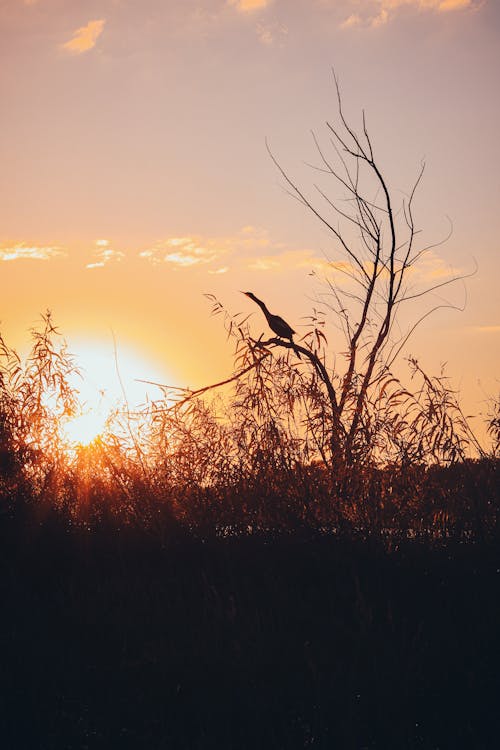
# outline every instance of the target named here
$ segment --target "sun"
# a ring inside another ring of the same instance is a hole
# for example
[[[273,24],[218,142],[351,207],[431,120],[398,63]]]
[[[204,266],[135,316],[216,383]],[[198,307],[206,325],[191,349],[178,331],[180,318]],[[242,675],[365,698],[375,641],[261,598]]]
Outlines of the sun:
[[[80,411],[66,421],[62,426],[62,430],[65,442],[72,446],[76,445],[85,446],[89,445],[106,431],[106,426],[109,414],[105,414],[104,410],[94,407],[83,407]]]
[[[166,371],[146,355],[129,346],[117,345],[116,352],[113,343],[81,341],[69,342],[68,348],[75,357],[76,364],[80,371],[80,375],[75,374],[70,377],[70,384],[78,393],[80,407],[75,414],[61,421],[61,431],[63,439],[69,446],[87,446],[107,431],[109,419],[114,410],[124,406],[129,410],[139,409],[147,402],[161,397],[161,391],[158,387],[139,381],[146,380],[155,383],[168,383],[169,379]]]

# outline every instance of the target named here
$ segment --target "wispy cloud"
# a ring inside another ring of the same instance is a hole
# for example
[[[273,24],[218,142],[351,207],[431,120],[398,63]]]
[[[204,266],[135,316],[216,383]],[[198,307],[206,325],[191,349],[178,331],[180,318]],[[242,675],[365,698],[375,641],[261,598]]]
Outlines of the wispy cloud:
[[[288,28],[282,24],[258,24],[256,28],[257,36],[262,43],[268,46],[273,45],[277,43],[282,45],[288,34]]]
[[[345,29],[354,27],[362,25],[363,22],[361,16],[357,13],[355,13],[350,15],[340,24],[340,28],[345,28]]]
[[[457,277],[465,273],[465,269],[453,267],[434,251],[430,250],[420,258],[417,266],[413,271],[429,281],[437,281],[444,280],[448,278]]]
[[[35,260],[41,260],[45,261],[53,258],[65,256],[66,252],[62,248],[53,246],[27,246],[23,243],[19,243],[11,246],[0,246],[0,261],[10,261],[22,259]]]
[[[442,11],[455,10],[463,8],[472,7],[478,4],[471,0],[441,0],[438,5],[438,10]]]
[[[80,54],[90,50],[95,46],[98,39],[103,31],[106,19],[90,20],[86,26],[78,28],[73,34],[72,38],[61,45],[64,50],[73,54]]]
[[[500,325],[491,324],[493,325],[471,326],[470,325],[469,330],[476,333],[492,334],[500,333]]]
[[[111,263],[120,262],[125,256],[123,252],[112,249],[108,240],[104,239],[98,239],[95,243],[96,248],[93,254],[94,260],[86,265],[87,269],[101,268]]]
[[[361,5],[357,2],[350,0],[354,11],[341,22],[340,27],[346,29],[362,26],[375,28],[383,26],[390,22],[402,8],[413,9],[420,12],[433,12],[442,14],[462,10],[476,10],[483,4],[485,0],[369,0]]]
[[[271,250],[280,251],[285,245],[278,243],[273,243],[270,239],[267,230],[248,225],[244,227],[235,235],[212,237],[204,237],[197,235],[167,238],[140,252],[139,256],[155,264],[168,264],[174,267],[185,268],[199,267],[205,265],[220,263],[223,258],[230,257],[232,262],[240,261],[245,258],[254,256],[258,253]],[[211,273],[224,273],[229,270],[227,264],[217,269],[206,269]]]
[[[249,270],[268,272],[282,272],[288,270],[303,270],[311,273],[330,274],[335,271],[335,264],[330,262],[325,258],[318,257],[312,249],[298,249],[294,250],[286,250],[282,252],[266,255],[262,255],[248,260],[246,264]]]
[[[224,253],[224,249],[217,246],[217,240],[205,239],[199,236],[186,236],[184,237],[176,237],[167,239],[156,244],[152,247],[140,252],[139,256],[148,260],[154,264],[164,263],[183,268],[195,266],[210,263],[218,258]]]
[[[266,228],[247,225],[234,234],[214,237],[191,235],[166,238],[138,252],[140,258],[154,265],[186,270],[203,268],[205,273],[216,275],[226,274],[233,268],[265,273],[295,271],[331,277],[350,277],[356,271],[349,262],[332,260],[311,248],[292,248],[286,243],[273,239]],[[418,268],[410,272],[414,283],[437,283],[465,273],[464,269],[453,267],[432,250],[420,259]],[[22,243],[10,244],[4,243],[0,248],[0,261],[25,259],[44,260],[67,256],[67,250],[57,246],[41,246]],[[126,257],[125,253],[112,247],[109,239],[96,239],[92,254],[85,268],[91,270],[122,262]]]
[[[258,272],[281,273],[288,271],[299,271],[331,280],[343,286],[352,284],[359,275],[359,268],[347,260],[334,260],[325,255],[321,255],[313,249],[307,248],[292,249],[285,247],[280,243],[270,243],[268,252],[255,254],[251,257],[243,258],[243,265],[249,270]],[[417,266],[407,271],[407,280],[413,290],[431,288],[446,282],[451,281],[467,274],[467,269],[454,267],[433,251],[429,251],[419,261]],[[373,263],[368,261],[363,264],[366,271],[370,276],[373,271]]]
[[[319,272],[332,272],[335,266],[317,255],[310,249],[291,249],[285,243],[274,240],[266,229],[248,225],[233,235],[215,237],[189,236],[168,238],[140,252],[139,256],[155,265],[168,265],[172,267],[188,269],[206,267],[206,272],[212,274],[226,274],[232,266],[255,271],[264,271],[303,270]]]
[[[238,247],[240,257],[245,267],[250,270],[266,272],[292,270],[302,270],[310,273],[327,274],[335,273],[343,263],[339,264],[331,261],[325,256],[318,255],[316,251],[310,248],[291,248],[285,243],[272,239],[266,229],[250,226],[243,227],[238,237],[233,238],[233,243]]]
[[[244,13],[258,10],[263,9],[271,5],[272,0],[227,0],[229,6],[233,6],[239,11]]]

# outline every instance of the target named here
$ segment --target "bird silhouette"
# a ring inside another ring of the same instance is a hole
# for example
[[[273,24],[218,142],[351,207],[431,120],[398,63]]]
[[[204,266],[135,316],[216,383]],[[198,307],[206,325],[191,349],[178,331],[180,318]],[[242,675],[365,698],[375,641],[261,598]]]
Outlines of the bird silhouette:
[[[296,348],[293,339],[295,332],[287,322],[281,317],[270,312],[264,302],[258,298],[251,292],[241,292],[244,294],[256,303],[261,309],[265,316],[270,329],[280,338],[287,339],[294,345],[294,350],[300,360],[300,354]]]

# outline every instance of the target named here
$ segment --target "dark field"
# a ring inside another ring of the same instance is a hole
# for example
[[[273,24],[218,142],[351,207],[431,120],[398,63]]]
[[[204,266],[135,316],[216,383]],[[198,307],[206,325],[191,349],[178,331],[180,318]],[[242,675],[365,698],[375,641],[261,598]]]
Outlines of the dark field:
[[[55,514],[36,524],[3,516],[1,528],[1,636],[2,650],[1,745],[5,749],[164,748],[356,748],[497,748],[499,744],[499,694],[500,552],[494,540],[480,544],[402,542],[390,551],[378,541],[345,539],[303,533],[285,536],[214,539],[204,542],[187,537],[165,544],[143,531],[102,528],[92,531],[70,528]]]

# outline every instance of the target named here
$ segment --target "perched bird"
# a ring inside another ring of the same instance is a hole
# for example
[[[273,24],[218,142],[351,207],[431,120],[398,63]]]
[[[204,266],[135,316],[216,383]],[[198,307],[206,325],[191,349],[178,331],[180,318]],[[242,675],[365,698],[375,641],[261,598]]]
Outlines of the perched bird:
[[[264,302],[259,299],[251,292],[241,292],[244,294],[256,303],[262,310],[266,318],[268,324],[271,329],[278,337],[289,340],[294,345],[293,336],[295,332],[287,322],[281,317],[270,312]],[[298,357],[301,358],[299,351],[294,346],[294,350]]]

